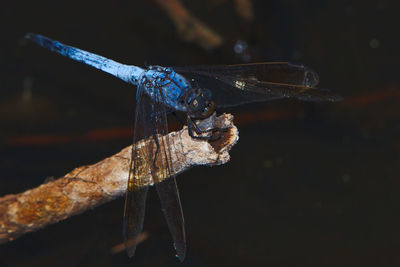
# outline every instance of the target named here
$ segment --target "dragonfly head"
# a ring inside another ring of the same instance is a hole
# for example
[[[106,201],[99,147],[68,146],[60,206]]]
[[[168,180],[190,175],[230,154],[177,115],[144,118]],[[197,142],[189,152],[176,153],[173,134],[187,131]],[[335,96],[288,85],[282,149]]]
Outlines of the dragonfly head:
[[[198,119],[202,119],[207,118],[212,115],[215,109],[215,104],[212,100],[212,92],[208,89],[195,88],[190,90],[184,99],[184,103],[186,107],[188,113],[190,117]]]

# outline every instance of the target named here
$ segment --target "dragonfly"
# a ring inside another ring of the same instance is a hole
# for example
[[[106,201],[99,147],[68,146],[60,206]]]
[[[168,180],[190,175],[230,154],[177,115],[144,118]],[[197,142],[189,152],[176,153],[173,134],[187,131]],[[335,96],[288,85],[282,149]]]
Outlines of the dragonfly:
[[[186,240],[182,208],[171,160],[173,151],[167,135],[168,131],[167,114],[185,113],[189,135],[193,138],[213,141],[218,138],[223,130],[218,128],[201,129],[196,121],[209,118],[217,108],[230,107],[253,102],[287,98],[293,98],[306,101],[338,101],[342,99],[328,90],[316,88],[319,80],[316,72],[302,65],[297,65],[286,62],[269,62],[233,65],[193,66],[179,67],[165,67],[156,65],[145,68],[120,63],[96,54],[79,49],[38,34],[29,33],[24,37],[43,47],[74,60],[91,66],[118,78],[137,87],[132,153],[124,209],[124,237],[127,253],[131,257],[135,254],[136,246],[132,240],[137,240],[143,229],[146,199],[149,186],[154,185],[160,199],[163,212],[174,243],[177,256],[182,262],[185,257],[186,251]],[[144,170],[151,175],[151,181],[144,181],[142,174]],[[139,149],[140,140],[150,140],[142,144],[146,147]],[[160,177],[170,177],[165,180]]]

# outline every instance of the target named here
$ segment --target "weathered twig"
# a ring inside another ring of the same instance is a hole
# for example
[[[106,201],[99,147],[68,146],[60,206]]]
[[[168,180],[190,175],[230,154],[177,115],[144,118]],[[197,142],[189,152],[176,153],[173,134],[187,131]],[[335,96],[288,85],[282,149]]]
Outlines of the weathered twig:
[[[26,233],[30,232],[80,213],[116,198],[125,194],[132,148],[129,146],[120,152],[93,165],[79,167],[57,180],[43,184],[38,187],[16,195],[6,195],[0,199],[0,244],[12,240]],[[211,143],[191,138],[188,134],[186,126],[181,131],[169,133],[169,139],[173,145],[172,162],[174,173],[178,174],[195,165],[217,165],[226,163],[230,158],[228,152],[238,139],[238,130],[232,123],[233,115],[224,114],[217,118],[212,117],[203,124],[212,123],[217,126],[227,130],[220,139]]]
[[[189,12],[182,4],[179,0],[156,0],[167,12],[173,21],[176,27],[179,34],[180,38],[187,42],[192,42],[197,44],[203,48],[207,50],[211,50],[216,48],[222,45],[223,41],[222,37],[219,35]]]

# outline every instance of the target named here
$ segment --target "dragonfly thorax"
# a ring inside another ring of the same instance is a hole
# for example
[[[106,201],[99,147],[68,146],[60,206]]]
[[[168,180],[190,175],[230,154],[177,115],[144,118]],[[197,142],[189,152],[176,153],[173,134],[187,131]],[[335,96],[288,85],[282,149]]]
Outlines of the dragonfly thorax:
[[[157,102],[166,106],[174,110],[186,112],[186,105],[179,100],[191,90],[190,83],[181,75],[177,73],[168,67],[156,66],[150,66],[141,76],[139,80],[139,86],[141,86],[147,95]]]

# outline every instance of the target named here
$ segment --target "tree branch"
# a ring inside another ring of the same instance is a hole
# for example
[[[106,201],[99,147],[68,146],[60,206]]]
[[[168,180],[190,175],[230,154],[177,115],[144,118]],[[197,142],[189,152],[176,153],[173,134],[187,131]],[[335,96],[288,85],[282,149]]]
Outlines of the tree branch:
[[[26,233],[35,231],[49,224],[57,222],[95,207],[125,194],[129,170],[132,146],[128,146],[118,153],[97,163],[87,166],[78,167],[59,179],[43,184],[38,187],[19,194],[7,195],[0,198],[0,243],[13,240]],[[228,162],[230,158],[228,153],[230,149],[238,140],[238,131],[232,122],[233,116],[229,114],[224,114],[216,118],[215,115],[200,123],[204,126],[214,125],[227,130],[220,139],[214,142],[210,142],[194,139],[189,136],[186,125],[181,131],[169,133],[169,139],[173,144],[172,162],[174,173],[178,174],[196,165],[219,165]],[[145,177],[149,173],[143,173]]]

